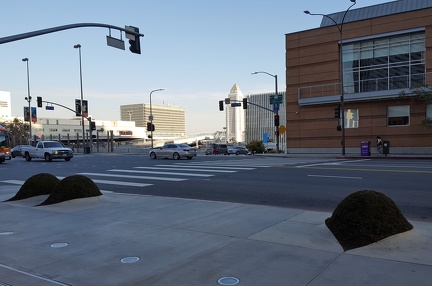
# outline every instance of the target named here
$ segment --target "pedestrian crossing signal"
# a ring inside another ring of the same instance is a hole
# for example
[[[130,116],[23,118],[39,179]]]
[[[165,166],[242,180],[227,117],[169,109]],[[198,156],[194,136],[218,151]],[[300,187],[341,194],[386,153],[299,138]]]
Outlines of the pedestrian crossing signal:
[[[219,110],[222,111],[224,110],[224,101],[222,100],[220,101],[219,102]]]

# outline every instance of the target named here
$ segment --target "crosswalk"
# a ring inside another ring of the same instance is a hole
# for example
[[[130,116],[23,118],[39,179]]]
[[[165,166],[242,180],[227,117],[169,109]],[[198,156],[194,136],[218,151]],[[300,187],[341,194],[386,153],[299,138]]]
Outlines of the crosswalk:
[[[171,164],[159,164],[152,166],[137,166],[126,169],[108,169],[102,172],[81,172],[77,174],[86,176],[90,178],[100,187],[104,185],[112,185],[136,187],[147,187],[155,184],[159,181],[172,182],[180,182],[195,178],[208,179],[215,176],[253,170],[260,168],[266,168],[283,164],[280,160],[274,161],[249,160],[243,159],[244,160],[226,161],[209,161],[193,162],[189,161],[185,163],[180,162]],[[4,180],[0,183],[22,185],[25,181],[17,180]],[[65,177],[57,176],[60,180]]]

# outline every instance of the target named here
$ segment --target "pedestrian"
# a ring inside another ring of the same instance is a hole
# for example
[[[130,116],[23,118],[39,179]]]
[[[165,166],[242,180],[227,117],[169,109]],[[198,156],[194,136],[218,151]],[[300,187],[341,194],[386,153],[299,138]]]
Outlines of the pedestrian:
[[[375,137],[377,138],[377,144],[376,142],[377,149],[380,154],[382,153],[382,148],[383,144],[382,140],[380,136]]]

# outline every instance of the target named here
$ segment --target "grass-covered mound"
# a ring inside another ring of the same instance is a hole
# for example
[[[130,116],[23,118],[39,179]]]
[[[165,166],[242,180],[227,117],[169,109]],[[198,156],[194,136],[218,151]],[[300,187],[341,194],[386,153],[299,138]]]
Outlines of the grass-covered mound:
[[[46,173],[42,173],[31,176],[29,179],[27,179],[15,196],[5,201],[13,201],[25,199],[36,196],[50,194],[51,192],[59,182],[60,180],[52,174]]]
[[[345,198],[335,209],[331,217],[326,219],[325,222],[345,251],[371,244],[390,236],[411,230],[413,227],[405,218],[395,203],[388,197],[381,193],[370,190],[364,190],[352,194]]]
[[[69,200],[77,199],[82,198],[93,197],[102,195],[98,187],[92,180],[85,176],[81,175],[74,175],[65,178],[59,182],[56,186],[52,191],[48,198],[43,202],[39,205],[48,205],[58,203]]]

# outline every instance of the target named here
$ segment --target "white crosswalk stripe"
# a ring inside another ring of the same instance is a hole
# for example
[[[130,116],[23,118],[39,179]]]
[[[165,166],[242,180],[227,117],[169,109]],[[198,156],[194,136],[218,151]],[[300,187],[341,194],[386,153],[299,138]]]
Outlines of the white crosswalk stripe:
[[[217,175],[227,174],[231,174],[242,171],[250,171],[259,168],[266,168],[279,165],[286,161],[276,160],[258,160],[243,159],[239,160],[208,161],[200,162],[173,162],[173,164],[160,164],[153,166],[138,166],[128,169],[109,169],[103,172],[98,173],[94,172],[82,172],[77,174],[86,176],[92,179],[96,184],[105,185],[112,185],[136,187],[145,187],[154,185],[154,181],[180,182],[195,178],[207,179]],[[0,183],[19,185],[23,185],[25,181],[17,180],[5,180]],[[65,177],[56,176],[61,180]],[[100,180],[101,176],[106,178]]]

